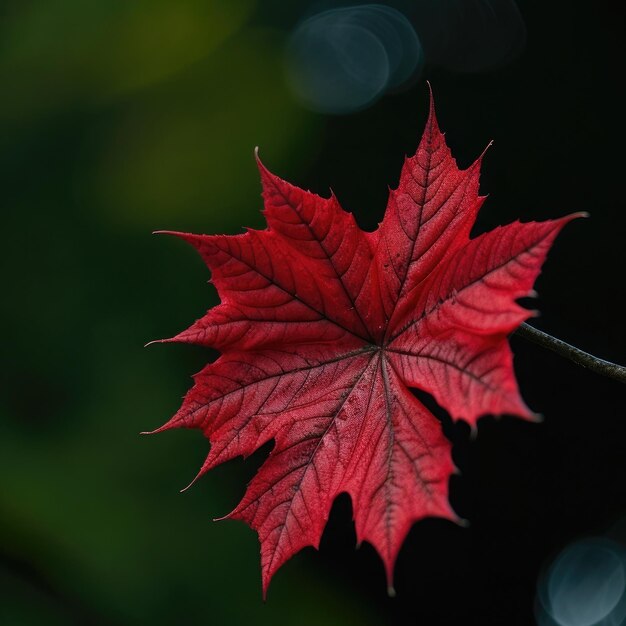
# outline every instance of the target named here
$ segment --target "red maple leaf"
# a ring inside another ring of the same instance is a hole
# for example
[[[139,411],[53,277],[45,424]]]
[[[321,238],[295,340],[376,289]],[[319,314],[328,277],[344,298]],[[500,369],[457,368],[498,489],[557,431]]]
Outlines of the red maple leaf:
[[[370,541],[382,558],[391,588],[394,563],[402,543],[413,523],[430,515],[460,521],[448,502],[448,481],[455,468],[440,423],[408,388],[425,390],[456,419],[464,419],[473,427],[484,414],[509,414],[534,419],[518,393],[507,335],[532,314],[515,300],[529,294],[551,244],[562,227],[576,215],[543,222],[514,223],[470,239],[470,231],[485,197],[479,195],[480,158],[466,170],[459,170],[438,127],[431,96],[430,114],[416,155],[405,160],[398,188],[391,191],[383,222],[374,233],[361,231],[352,215],[342,209],[334,195],[326,199],[282,181],[259,163],[268,229],[233,236],[172,233],[194,245],[210,269],[221,303],[186,330],[170,340],[217,348],[223,355],[199,372],[178,413],[158,431],[176,427],[201,429],[212,445],[199,475],[237,455],[247,456],[273,438],[274,448],[248,487],[241,503],[226,518],[242,519],[259,533],[264,594],[276,569],[304,546],[318,546],[335,497],[346,492],[351,498],[358,541]]]

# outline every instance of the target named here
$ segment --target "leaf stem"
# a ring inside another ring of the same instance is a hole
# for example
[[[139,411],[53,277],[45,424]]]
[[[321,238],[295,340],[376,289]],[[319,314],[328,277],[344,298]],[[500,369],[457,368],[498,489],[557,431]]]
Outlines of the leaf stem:
[[[612,362],[601,359],[529,325],[524,322],[514,333],[545,348],[549,349],[581,366],[589,369],[599,374],[609,377],[626,384],[626,367]]]

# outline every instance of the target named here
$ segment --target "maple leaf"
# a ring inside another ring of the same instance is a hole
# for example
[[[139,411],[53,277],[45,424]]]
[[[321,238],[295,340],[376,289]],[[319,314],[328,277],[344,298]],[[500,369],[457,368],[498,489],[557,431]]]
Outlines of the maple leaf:
[[[480,158],[465,171],[458,168],[439,128],[431,94],[430,113],[416,155],[405,160],[397,190],[391,190],[383,222],[374,233],[362,231],[333,195],[326,199],[285,182],[266,169],[258,159],[268,229],[232,236],[171,233],[194,245],[210,269],[221,303],[183,332],[169,340],[216,348],[223,354],[194,377],[196,381],[176,415],[156,432],[171,428],[198,428],[211,442],[210,452],[198,475],[235,456],[247,456],[272,439],[274,449],[250,483],[241,503],[226,517],[244,520],[259,533],[264,596],[274,572],[304,546],[318,546],[335,497],[344,492],[350,496],[358,541],[371,542],[382,558],[391,589],[394,563],[405,536],[416,521],[431,516],[460,521],[448,502],[448,481],[455,468],[440,423],[410,391],[410,386],[428,392],[455,419],[464,419],[474,428],[479,417],[488,414],[510,414],[531,420],[535,417],[518,394],[507,335],[532,314],[515,301],[529,294],[551,244],[562,227],[577,215],[542,222],[514,223],[470,239],[470,231],[485,197],[479,195]]]

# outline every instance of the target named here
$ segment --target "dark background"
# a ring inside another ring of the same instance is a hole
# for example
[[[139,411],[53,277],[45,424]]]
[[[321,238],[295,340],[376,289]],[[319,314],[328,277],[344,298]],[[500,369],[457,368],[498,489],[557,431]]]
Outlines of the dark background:
[[[429,65],[408,91],[385,97],[365,111],[335,118],[308,112],[289,95],[281,72],[284,37],[311,4],[233,0],[0,2],[0,131],[3,291],[2,387],[0,402],[0,623],[9,625],[54,624],[425,624],[532,625],[536,578],[560,550],[579,537],[607,533],[626,516],[626,467],[623,386],[586,371],[519,338],[512,337],[519,383],[528,405],[547,418],[538,426],[510,418],[481,420],[477,439],[442,415],[462,474],[451,482],[451,504],[471,524],[467,530],[437,519],[420,522],[411,532],[396,564],[396,599],[386,597],[382,564],[369,545],[355,551],[349,500],[339,498],[318,553],[305,549],[275,576],[266,605],[261,602],[257,536],[240,522],[210,522],[234,508],[263,454],[216,469],[185,494],[177,493],[195,474],[208,449],[200,432],[177,431],[143,439],[137,433],[161,425],[177,408],[191,378],[211,355],[188,346],[141,347],[146,341],[180,331],[217,301],[201,261],[179,241],[150,236],[155,228],[236,234],[242,226],[261,227],[259,185],[251,150],[258,144],[267,165],[287,179],[325,195],[329,186],[364,227],[373,228],[382,217],[389,183],[395,186],[404,154],[414,152],[426,117],[428,78],[434,87],[440,123],[461,166],[467,166],[491,139],[496,140],[485,161],[481,188],[490,195],[477,225],[477,232],[517,219],[543,219],[588,210],[592,218],[569,224],[556,243],[538,283],[541,328],[605,358],[625,362],[624,299],[624,8],[618,0],[518,2],[528,32],[524,53],[498,70],[467,73]]]

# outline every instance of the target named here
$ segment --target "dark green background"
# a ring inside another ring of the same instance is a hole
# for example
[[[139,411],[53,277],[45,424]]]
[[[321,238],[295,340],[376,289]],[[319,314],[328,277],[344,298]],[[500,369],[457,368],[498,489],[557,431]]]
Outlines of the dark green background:
[[[215,355],[187,346],[141,347],[146,342],[181,330],[217,301],[201,261],[178,240],[150,236],[155,228],[236,234],[242,226],[263,227],[253,149],[257,144],[267,165],[291,181],[325,194],[329,186],[364,227],[373,228],[383,215],[388,184],[395,185],[404,154],[414,151],[426,117],[426,77],[433,83],[441,124],[461,165],[467,166],[491,138],[496,142],[486,158],[482,189],[490,194],[476,231],[518,219],[543,219],[585,209],[593,217],[566,227],[539,280],[541,327],[607,358],[624,361],[624,19],[622,2],[518,2],[528,28],[527,50],[517,62],[487,74],[455,74],[429,66],[410,90],[385,98],[364,112],[335,119],[307,112],[290,97],[283,80],[282,49],[286,33],[308,4],[254,0],[84,0],[32,1],[0,2],[0,139],[2,219],[2,385],[0,402],[0,624],[12,626],[71,624],[426,624],[531,624],[535,581],[542,565],[577,536],[604,532],[626,513],[623,387],[513,338],[520,384],[529,406],[547,416],[541,427],[508,419],[483,419],[475,442],[464,425],[453,426],[443,417],[462,476],[451,481],[451,503],[472,525],[465,530],[439,520],[426,520],[413,529],[398,560],[395,601],[386,597],[382,567],[370,546],[355,552],[348,499],[337,502],[319,554],[306,549],[276,575],[266,605],[261,602],[257,536],[240,522],[210,522],[234,508],[263,454],[216,469],[185,494],[177,493],[195,474],[208,450],[200,432],[177,431],[146,438],[137,433],[161,425],[177,408],[194,372]]]

